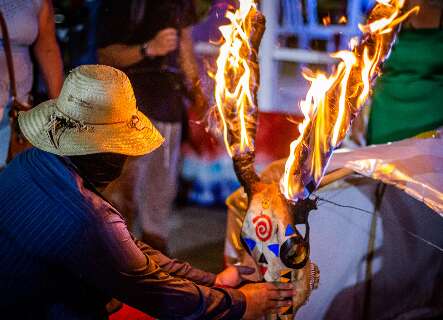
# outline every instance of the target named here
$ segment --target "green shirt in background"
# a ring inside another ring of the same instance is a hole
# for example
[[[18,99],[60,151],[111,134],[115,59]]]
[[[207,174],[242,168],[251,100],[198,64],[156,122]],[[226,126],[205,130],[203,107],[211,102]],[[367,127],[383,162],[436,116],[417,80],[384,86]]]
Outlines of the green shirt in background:
[[[384,73],[375,86],[368,128],[368,144],[377,144],[400,140],[443,126],[443,29],[408,29],[401,32],[393,50],[383,69]]]

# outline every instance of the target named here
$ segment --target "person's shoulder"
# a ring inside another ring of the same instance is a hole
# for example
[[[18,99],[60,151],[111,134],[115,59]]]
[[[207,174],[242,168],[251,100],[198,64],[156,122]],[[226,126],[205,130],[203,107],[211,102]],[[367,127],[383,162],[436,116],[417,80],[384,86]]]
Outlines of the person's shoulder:
[[[28,175],[37,176],[41,175],[47,177],[51,173],[53,173],[53,170],[47,170],[56,167],[61,167],[61,165],[57,159],[58,156],[33,147],[27,149],[15,156],[11,162],[7,165],[8,172],[25,176]]]

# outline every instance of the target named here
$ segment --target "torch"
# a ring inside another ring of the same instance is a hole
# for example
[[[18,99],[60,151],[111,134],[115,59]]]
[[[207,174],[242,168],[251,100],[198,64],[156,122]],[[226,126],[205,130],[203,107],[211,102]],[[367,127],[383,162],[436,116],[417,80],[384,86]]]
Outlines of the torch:
[[[310,72],[305,72],[305,77],[311,81],[311,86],[301,108],[305,117],[299,126],[300,135],[291,145],[289,157],[286,162],[284,175],[279,183],[263,183],[254,168],[254,143],[258,110],[256,96],[259,85],[258,50],[264,30],[265,20],[253,0],[240,0],[240,7],[235,11],[228,11],[226,15],[231,24],[219,27],[224,40],[217,61],[215,96],[218,114],[222,124],[226,148],[233,161],[236,174],[248,197],[248,204],[241,231],[240,239],[246,249],[254,259],[264,280],[294,283],[297,290],[292,307],[279,310],[279,315],[270,315],[271,318],[292,319],[297,311],[308,299],[312,291],[319,285],[319,269],[310,260],[308,212],[316,208],[316,201],[308,197],[318,187],[334,150],[340,145],[352,121],[359,112],[370,92],[371,83],[379,73],[380,65],[388,55],[401,22],[418,9],[403,12],[404,0],[380,0],[370,12],[367,24],[359,26],[363,33],[362,41],[354,44],[353,50],[336,52],[333,56],[341,61],[332,75]]]
[[[301,102],[301,108],[305,118],[299,126],[300,137],[291,143],[289,158],[286,163],[284,175],[280,183],[280,187],[286,198],[294,202],[305,199],[318,187],[334,149],[338,147],[344,138],[353,120],[359,113],[371,91],[371,85],[380,72],[381,65],[388,56],[400,27],[401,22],[419,10],[417,6],[405,13],[403,12],[404,0],[379,0],[369,14],[367,24],[359,26],[364,35],[359,43],[354,43],[352,51],[341,51],[331,55],[341,60],[333,74],[329,76],[320,73],[316,74],[312,72],[304,76],[312,83],[305,100]]]

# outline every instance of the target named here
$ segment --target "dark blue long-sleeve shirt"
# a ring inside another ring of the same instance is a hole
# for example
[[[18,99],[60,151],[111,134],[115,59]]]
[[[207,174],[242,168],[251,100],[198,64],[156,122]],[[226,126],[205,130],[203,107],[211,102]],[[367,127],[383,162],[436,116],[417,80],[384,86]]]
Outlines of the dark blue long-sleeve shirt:
[[[170,259],[146,245],[132,238],[122,217],[111,205],[85,186],[82,179],[64,159],[52,154],[33,148],[17,157],[0,175],[0,315],[7,318],[12,314],[14,319],[106,319],[103,307],[110,297],[114,297],[130,305],[161,319],[240,319],[245,310],[244,296],[237,290],[211,287],[214,281],[214,275],[191,267],[189,264]]]

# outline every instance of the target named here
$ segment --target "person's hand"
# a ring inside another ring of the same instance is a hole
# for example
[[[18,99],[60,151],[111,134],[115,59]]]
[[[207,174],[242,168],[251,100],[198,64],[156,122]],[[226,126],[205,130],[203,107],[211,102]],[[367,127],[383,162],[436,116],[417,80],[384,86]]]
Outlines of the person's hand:
[[[177,49],[178,45],[178,37],[177,30],[172,28],[167,28],[158,32],[154,38],[147,43],[146,50],[147,55],[151,57],[164,56]]]
[[[238,289],[246,296],[246,310],[243,319],[247,320],[257,319],[265,315],[270,312],[274,313],[278,313],[281,307],[287,307],[292,305],[292,297],[296,294],[294,285],[290,283],[257,283],[255,284],[248,284]]]
[[[249,275],[253,273],[256,269],[245,266],[232,266],[232,265],[227,267],[224,271],[220,272],[216,277],[215,286],[230,287],[234,288],[238,286],[243,280],[242,275]]]

